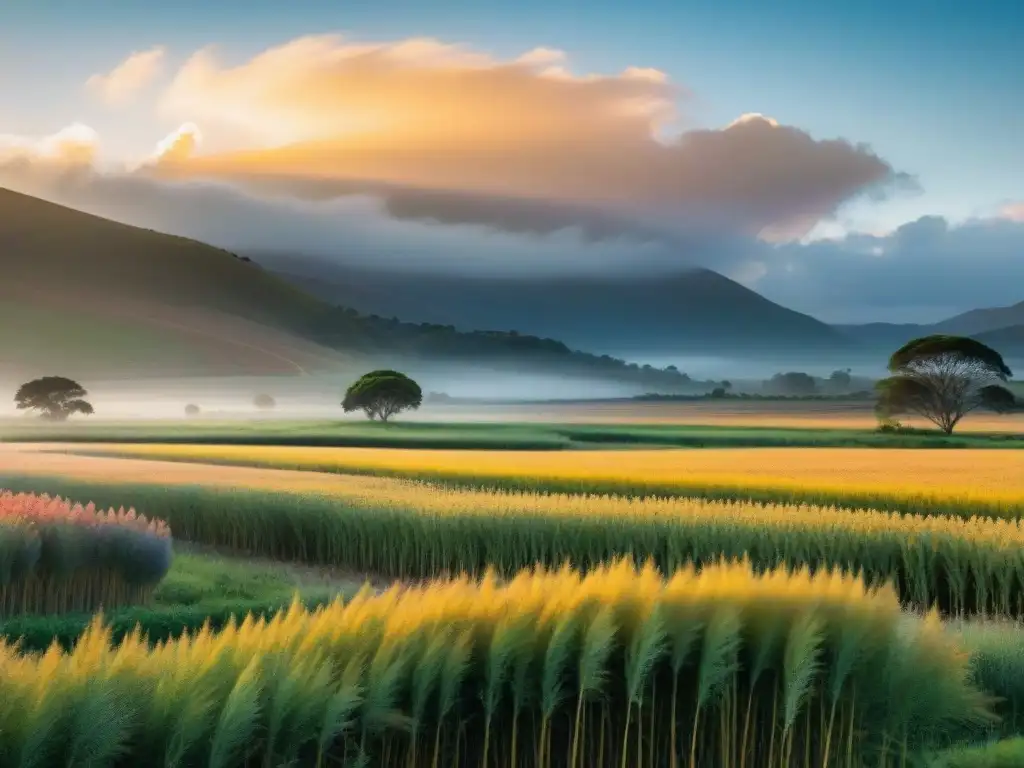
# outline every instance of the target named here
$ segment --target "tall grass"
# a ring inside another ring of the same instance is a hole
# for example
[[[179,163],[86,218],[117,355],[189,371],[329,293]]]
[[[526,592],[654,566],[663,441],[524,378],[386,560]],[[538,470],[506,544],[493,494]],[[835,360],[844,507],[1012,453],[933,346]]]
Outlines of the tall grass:
[[[1024,454],[1015,451],[936,449],[743,448],[692,450],[573,451],[551,452],[393,449],[223,445],[111,445],[72,448],[73,453],[331,472],[368,474],[433,481],[475,488],[643,496],[697,496],[722,499],[864,507],[924,514],[1024,518]]]
[[[164,517],[181,539],[279,559],[333,565],[390,578],[421,579],[456,573],[480,574],[490,566],[505,576],[538,563],[556,566],[567,561],[585,569],[623,554],[652,560],[666,573],[689,563],[701,564],[725,557],[748,557],[759,570],[779,566],[838,567],[861,574],[871,583],[893,582],[904,605],[925,611],[935,605],[948,614],[1024,615],[1024,522],[982,518],[970,520],[798,505],[765,505],[697,499],[645,499],[459,490],[385,478],[331,477],[331,495],[150,484],[104,485],[51,478],[0,478],[8,486],[133,504]]]
[[[43,655],[24,655],[0,645],[0,764],[193,765],[517,766],[676,766],[723,768],[913,766],[951,724],[985,721],[985,697],[970,684],[967,660],[934,617],[907,619],[891,589],[868,589],[861,581],[833,573],[756,573],[740,563],[681,570],[666,581],[653,569],[619,562],[582,575],[571,570],[524,572],[502,585],[492,575],[356,597],[312,613],[296,606],[268,621],[250,621],[150,648],[137,634],[113,649],[99,624],[68,655],[55,648]]]
[[[85,506],[45,495],[17,494],[0,490],[0,617],[29,613],[53,613],[87,610],[143,602],[167,571],[171,561],[171,531],[164,522],[137,515],[134,509],[99,510],[92,504]]]

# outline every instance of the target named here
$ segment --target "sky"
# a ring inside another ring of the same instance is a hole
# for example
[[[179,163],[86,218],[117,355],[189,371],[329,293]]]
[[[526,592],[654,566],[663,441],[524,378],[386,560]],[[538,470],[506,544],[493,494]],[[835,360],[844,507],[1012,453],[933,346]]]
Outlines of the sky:
[[[239,247],[263,246],[396,265],[413,260],[446,269],[506,272],[671,270],[690,263],[717,269],[780,302],[834,322],[938,320],[946,313],[1024,300],[1024,223],[1024,52],[1019,43],[1024,6],[1014,0],[862,0],[856,3],[653,0],[570,2],[347,2],[325,0],[140,3],[121,0],[44,0],[0,6],[0,184],[108,216]]]

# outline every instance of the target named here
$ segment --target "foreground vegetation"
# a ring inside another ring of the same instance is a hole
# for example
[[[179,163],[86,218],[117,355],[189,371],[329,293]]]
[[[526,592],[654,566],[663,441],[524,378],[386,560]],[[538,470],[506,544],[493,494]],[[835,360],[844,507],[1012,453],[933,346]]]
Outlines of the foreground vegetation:
[[[1024,515],[1024,459],[1014,451],[883,451],[831,449],[743,449],[691,451],[604,451],[556,453],[424,450],[319,448],[224,445],[139,445],[113,444],[69,449],[75,453],[342,473],[362,473],[433,481],[462,486],[550,492],[611,494],[635,496],[692,496],[772,502],[871,507],[929,515],[988,516],[1015,519]]]
[[[45,495],[16,494],[0,491],[0,618],[23,613],[60,612],[72,610],[94,610],[102,605],[115,606],[144,602],[171,565],[171,533],[164,522],[136,515],[135,509],[101,510],[92,504],[84,506]]]
[[[269,618],[296,599],[310,608],[326,605],[339,595],[355,595],[363,580],[330,572],[320,573],[278,563],[262,563],[214,554],[180,551],[180,546],[169,571],[146,604],[121,607],[105,606],[102,619],[116,643],[139,628],[151,643],[177,638],[184,632],[196,632],[206,623],[214,629],[222,628],[232,619],[240,621],[248,615]],[[24,651],[44,651],[55,641],[67,650],[71,649],[93,621],[93,612],[70,612],[66,613],[21,615],[0,620],[0,637]]]
[[[583,577],[571,571],[523,573],[509,583],[456,581],[356,598],[312,613],[296,607],[267,623],[256,621],[151,648],[136,635],[115,648],[97,626],[67,655],[56,649],[37,657],[0,646],[0,764],[19,765],[25,759],[122,765],[324,765],[352,761],[381,766],[656,765],[655,758],[687,766],[823,766],[904,765],[944,742],[944,730],[985,724],[986,697],[971,684],[968,662],[935,619],[907,620],[890,590],[866,590],[861,582],[835,574],[753,573],[739,564],[680,571],[666,582],[655,572],[618,562]]]
[[[159,483],[142,483],[117,475],[120,461],[104,459],[97,468],[104,480],[0,475],[0,484],[21,490],[51,489],[77,498],[120,499],[165,518],[180,539],[276,559],[330,565],[389,578],[426,579],[457,573],[480,574],[490,566],[506,576],[539,563],[554,567],[568,561],[588,569],[619,555],[650,558],[666,573],[689,563],[703,564],[722,557],[747,557],[759,571],[777,566],[840,567],[863,574],[872,585],[892,580],[904,604],[925,610],[935,605],[952,614],[1024,615],[1024,521],[925,516],[803,505],[772,505],[679,498],[631,498],[454,489],[389,478],[322,476],[322,483],[289,489],[288,480],[317,481],[315,473],[274,473],[206,467],[205,478],[185,465],[179,478],[192,479],[193,484],[175,484],[175,478],[162,473]]]

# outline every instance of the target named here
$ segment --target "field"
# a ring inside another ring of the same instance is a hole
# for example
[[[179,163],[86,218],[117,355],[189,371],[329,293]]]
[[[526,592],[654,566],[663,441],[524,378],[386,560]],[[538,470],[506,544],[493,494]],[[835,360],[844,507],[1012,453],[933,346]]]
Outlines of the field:
[[[143,444],[66,445],[36,444],[5,456],[5,465],[13,470],[23,467],[91,466],[85,461],[57,457],[62,453],[87,454],[182,461],[198,464],[228,464],[346,474],[370,474],[427,480],[463,486],[580,493],[708,497],[873,507],[925,514],[939,513],[966,516],[980,514],[1016,518],[1024,511],[1024,453],[999,450],[822,449],[791,448],[558,452],[428,450],[219,445]],[[191,470],[164,469],[160,472],[204,472],[199,466]],[[131,472],[153,471],[132,464]]]
[[[175,544],[171,568],[143,602],[92,615],[72,610],[0,618],[0,764],[191,765],[372,765],[389,766],[786,768],[1020,765],[1024,728],[1024,458],[1010,437],[975,433],[963,443],[870,443],[891,437],[852,428],[694,425],[564,419],[558,423],[405,423],[384,430],[352,423],[286,421],[2,428],[10,442],[0,446],[0,488],[135,509],[169,527]]]

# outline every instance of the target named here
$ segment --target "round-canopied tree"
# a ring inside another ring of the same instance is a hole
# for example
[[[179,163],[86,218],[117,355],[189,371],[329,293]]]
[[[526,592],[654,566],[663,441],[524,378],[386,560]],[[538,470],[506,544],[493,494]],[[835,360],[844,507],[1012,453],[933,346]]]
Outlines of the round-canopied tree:
[[[1013,393],[1001,385],[1013,374],[997,351],[972,338],[946,335],[932,335],[910,341],[893,354],[888,365],[891,376],[878,382],[876,386],[878,397],[876,411],[880,418],[887,419],[899,414],[910,413],[925,417],[947,434],[951,434],[962,418],[972,411],[982,408],[999,412],[1011,410],[1017,401]]]
[[[18,390],[15,396],[16,408],[23,410],[34,410],[39,412],[42,418],[57,421],[65,420],[74,413],[89,415],[95,412],[92,405],[84,399],[89,393],[78,383],[65,377],[47,376],[23,384]]]
[[[275,408],[276,402],[274,398],[270,395],[265,393],[262,393],[255,396],[253,403],[255,407],[261,410],[270,410]]]
[[[184,411],[186,417],[196,417],[200,415],[201,411],[200,407],[198,405],[189,403],[185,406]]]
[[[402,411],[419,408],[422,403],[423,396],[419,385],[405,374],[390,370],[376,370],[364,375],[349,387],[345,394],[342,404],[345,413],[362,409],[370,420],[388,421],[390,417]]]

